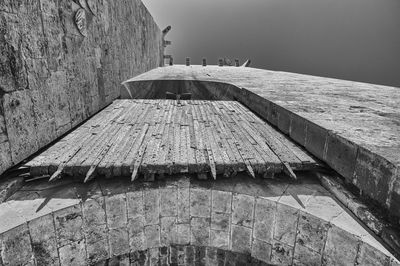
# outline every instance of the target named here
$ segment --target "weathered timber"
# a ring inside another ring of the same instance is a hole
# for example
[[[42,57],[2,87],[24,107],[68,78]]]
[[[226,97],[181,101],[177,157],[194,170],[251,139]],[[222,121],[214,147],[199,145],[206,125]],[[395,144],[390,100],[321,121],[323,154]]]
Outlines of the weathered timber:
[[[246,171],[253,177],[260,176],[269,177],[277,173],[283,172],[296,179],[295,171],[319,167],[319,163],[302,149],[238,102],[227,101],[173,100],[118,100],[114,103],[27,163],[33,176],[49,174],[52,181],[66,175],[81,177],[86,182],[99,175],[109,178],[116,176],[131,176],[132,181],[142,175],[148,180],[154,180],[155,176],[183,173],[195,174],[204,179],[209,172],[214,179],[221,173],[226,177],[234,176],[239,172]]]

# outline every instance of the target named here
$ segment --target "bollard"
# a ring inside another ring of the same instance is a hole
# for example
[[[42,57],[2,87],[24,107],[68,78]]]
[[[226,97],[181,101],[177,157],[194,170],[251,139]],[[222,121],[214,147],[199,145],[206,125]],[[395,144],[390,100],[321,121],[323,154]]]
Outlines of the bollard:
[[[186,66],[190,66],[190,58],[188,57],[186,57]]]
[[[239,67],[239,59],[235,59],[235,66],[238,67]]]
[[[221,58],[219,58],[219,66],[222,67],[223,65],[223,59]]]
[[[207,66],[206,58],[203,58],[202,61],[202,66]]]

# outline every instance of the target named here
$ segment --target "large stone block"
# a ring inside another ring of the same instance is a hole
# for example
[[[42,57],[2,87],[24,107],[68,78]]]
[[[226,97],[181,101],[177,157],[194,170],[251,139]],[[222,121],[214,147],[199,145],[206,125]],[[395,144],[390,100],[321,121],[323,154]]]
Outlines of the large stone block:
[[[192,216],[190,225],[191,227],[191,244],[194,245],[202,245],[206,246],[209,245],[210,241],[210,218],[194,217],[193,218]]]
[[[38,147],[36,131],[35,115],[33,111],[34,110],[31,92],[27,90],[23,91],[16,91],[12,93],[6,94],[3,97],[3,106],[5,119],[7,127],[7,131],[11,149],[11,154],[13,163],[18,163],[32,153],[37,151]]]
[[[352,182],[366,195],[383,205],[387,204],[387,200],[390,194],[390,184],[392,184],[396,174],[396,166],[391,163],[384,158],[378,155],[374,154],[368,150],[360,147],[358,151],[354,173]],[[400,211],[399,214],[400,217]]]
[[[329,224],[315,217],[305,213],[301,212],[299,220],[297,237],[296,240],[297,243],[296,246],[300,246],[299,245],[307,247],[319,253],[321,253],[324,247],[327,235],[327,232],[329,228]]]
[[[359,252],[357,258],[357,264],[360,265],[370,266],[379,265],[389,265],[390,261],[388,256],[385,255],[373,247],[366,243],[362,243],[360,247]]]
[[[129,252],[130,251],[129,244],[128,232],[126,228],[119,228],[117,229],[110,229],[109,232],[109,241],[111,257],[125,254]]]
[[[213,190],[212,193],[212,211],[214,212],[227,213],[231,213],[232,199],[232,194],[231,192],[227,192],[215,190]]]
[[[86,263],[86,253],[85,244],[84,240],[79,240],[81,241],[72,242],[60,248],[59,247],[60,263],[61,266],[68,265],[85,265]]]
[[[254,238],[253,242],[251,254],[252,256],[253,257],[259,260],[266,262],[270,262],[271,253],[272,251],[272,245],[266,242],[255,239]]]
[[[307,150],[317,157],[322,160],[324,159],[326,142],[327,142],[328,131],[324,128],[318,125],[308,121],[307,126],[306,139],[305,146]]]
[[[303,146],[305,145],[306,137],[306,130],[307,124],[305,119],[295,114],[292,114],[291,119],[290,127],[290,131],[289,133],[290,137],[298,143]]]
[[[355,167],[357,151],[357,146],[349,141],[333,133],[329,133],[327,138],[326,157],[325,162],[350,182],[352,181],[352,179]]]
[[[227,231],[215,230],[211,229],[210,234],[210,245],[214,247],[224,249],[228,249],[229,247],[229,231]]]
[[[323,265],[352,265],[355,263],[358,247],[358,239],[354,236],[343,230],[335,226],[329,230],[325,247],[323,255]]]
[[[187,187],[178,187],[178,192],[177,208],[178,222],[181,223],[189,223],[190,219],[190,202],[189,198],[190,198],[189,188]]]
[[[106,209],[107,217],[107,223],[109,228],[112,229],[125,227],[127,224],[127,210],[126,195],[124,194],[119,194],[114,196],[106,197],[105,200]]]
[[[211,211],[211,192],[210,190],[198,189],[191,189],[190,192],[190,214],[191,216],[204,217],[210,217]]]
[[[273,226],[275,218],[276,202],[264,199],[258,198],[255,205],[255,212],[253,232],[253,237],[256,239],[265,241],[271,243],[273,235],[273,231],[274,227]]]
[[[235,194],[233,195],[232,204],[232,223],[238,225],[248,227],[252,227],[253,223],[254,205],[254,201],[255,201],[254,197],[245,195],[243,194]]]
[[[54,220],[56,231],[58,246],[61,247],[68,244],[72,242],[77,242],[83,239],[83,223],[82,214],[81,210],[80,205],[73,205],[75,206],[68,207],[54,212]]]
[[[293,258],[293,265],[304,266],[309,266],[307,265],[313,266],[317,266],[321,265],[321,262],[322,258],[321,254],[314,251],[304,246],[300,245],[296,245]]]
[[[4,265],[24,265],[31,261],[34,255],[32,251],[31,242],[28,229],[25,223],[24,225],[19,226],[0,235],[1,257],[3,261]]]
[[[271,259],[272,264],[283,265],[290,265],[292,261],[293,257],[293,247],[290,246],[278,241],[276,241],[272,244],[272,248]]]
[[[277,204],[275,220],[274,235],[274,239],[279,241],[287,245],[294,246],[295,239],[298,220],[299,211],[297,209],[287,206],[283,204]]]
[[[157,189],[150,189],[152,190],[148,190],[144,191],[144,208],[146,223],[148,225],[155,224],[159,224],[160,208],[160,202],[159,204],[160,199],[159,190]]]
[[[245,253],[249,254],[251,252],[252,230],[246,227],[240,226],[232,225],[231,234],[231,241],[230,246],[231,244],[231,250],[235,252]]]
[[[160,189],[160,215],[163,216],[167,216],[171,217],[173,216],[177,216],[177,189],[175,188],[167,188],[163,189]]]
[[[32,248],[38,265],[58,265],[59,259],[57,248],[57,243],[55,230],[53,216],[49,214],[33,220],[28,223],[29,230],[32,243]]]

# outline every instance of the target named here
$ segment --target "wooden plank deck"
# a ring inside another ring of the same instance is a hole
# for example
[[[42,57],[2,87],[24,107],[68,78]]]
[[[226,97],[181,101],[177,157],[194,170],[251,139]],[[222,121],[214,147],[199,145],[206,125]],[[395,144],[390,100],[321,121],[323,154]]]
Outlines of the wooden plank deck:
[[[151,179],[157,174],[195,173],[204,178],[208,172],[215,178],[219,174],[230,176],[245,170],[252,176],[260,175],[267,177],[283,171],[296,178],[294,171],[311,169],[319,166],[318,162],[306,152],[242,105],[234,101],[213,101],[191,100],[184,101],[166,100],[116,100],[115,102],[36,157],[27,163],[33,176],[49,175],[51,180],[60,178],[64,175],[80,176],[87,181],[99,175],[110,176],[131,176],[133,181],[140,173]]]

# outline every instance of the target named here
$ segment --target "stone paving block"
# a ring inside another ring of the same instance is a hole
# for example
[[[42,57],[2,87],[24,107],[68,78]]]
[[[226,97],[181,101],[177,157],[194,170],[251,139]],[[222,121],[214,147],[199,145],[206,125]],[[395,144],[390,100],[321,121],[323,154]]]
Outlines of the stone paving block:
[[[275,222],[274,233],[274,239],[279,241],[285,244],[293,246],[294,244],[296,234],[298,219],[299,211],[291,207],[278,203],[276,210]]]
[[[32,243],[32,247],[36,260],[39,265],[46,265],[50,264],[53,265],[57,265],[59,262],[57,247],[57,243],[53,217],[51,214],[49,214],[33,220],[28,223],[29,230]]]
[[[194,247],[192,246],[186,246],[185,249],[185,265],[193,265],[194,261],[195,261],[194,252]]]
[[[227,231],[229,231],[230,220],[231,218],[231,214],[227,213],[225,213],[213,212],[211,216],[211,229]]]
[[[160,232],[161,236],[160,243],[161,241],[161,246],[167,246],[171,244],[169,243],[176,243],[177,241],[176,239],[178,235],[176,220],[176,217],[161,217],[161,222],[160,227],[161,231]]]
[[[335,226],[329,229],[323,255],[323,265],[351,265],[355,263],[357,253],[358,245],[358,239],[354,236],[343,230]]]
[[[93,243],[87,243],[86,247],[87,257],[87,261],[89,265],[106,260],[109,256],[109,250],[108,239],[106,238]]]
[[[190,224],[177,224],[177,236],[176,238],[177,244],[185,245],[190,244],[191,235]]]
[[[110,229],[114,229],[124,227],[127,225],[127,207],[126,198],[125,194],[117,194],[119,195],[108,196],[110,197],[105,197],[105,201],[107,217],[107,224]]]
[[[123,228],[119,228],[117,229],[110,229],[109,231],[109,235],[110,255],[111,257],[120,255],[125,254],[129,252],[129,240],[128,233],[127,229]]]
[[[180,223],[189,223],[190,219],[190,204],[189,195],[190,195],[189,191],[189,187],[178,187],[178,199],[177,203],[178,221]]]
[[[128,214],[128,218],[134,218],[138,216],[142,216],[144,215],[143,202],[143,191],[136,191],[134,192],[129,192],[125,195],[127,195],[127,202]]]
[[[255,239],[254,238],[253,242],[251,254],[252,256],[253,257],[259,260],[266,262],[270,262],[271,255],[272,249],[272,245],[266,242]]]
[[[324,159],[325,145],[326,145],[328,132],[326,129],[313,123],[308,121],[307,124],[307,129],[305,146],[309,152],[310,152],[318,158],[322,160]]]
[[[233,195],[232,204],[232,224],[234,224],[247,227],[252,227],[253,225],[253,220],[254,208],[255,198],[251,196],[249,196],[242,194],[235,194]]]
[[[73,205],[75,206],[68,207],[54,212],[54,220],[56,231],[57,239],[57,243],[59,247],[67,244],[71,242],[79,241],[79,240],[83,239],[83,222],[81,209],[81,205]]]
[[[195,265],[205,265],[206,259],[206,247],[202,246],[194,246],[194,253]]]
[[[253,237],[259,240],[262,240],[271,243],[272,238],[273,234],[273,228],[275,217],[276,206],[276,202],[271,201],[266,199],[257,198],[255,208],[254,226],[253,231]]]
[[[160,213],[159,202],[160,198],[158,189],[150,189],[144,191],[144,208],[146,225],[159,224],[159,217]]]
[[[100,198],[88,200],[82,203],[83,219],[85,227],[86,226],[102,225],[106,224],[106,218],[104,202],[104,198],[100,196]]]
[[[185,246],[179,245],[177,247],[177,261],[178,265],[184,265],[185,263]]]
[[[129,245],[131,251],[142,250],[146,249],[145,248],[145,239],[144,232],[145,220],[144,216],[138,216],[134,218],[130,218],[128,222]]]
[[[298,232],[296,240],[297,243],[296,246],[301,245],[309,248],[319,253],[321,253],[324,247],[326,240],[327,234],[329,227],[329,223],[326,222],[308,214],[301,212],[300,214],[298,228]]]
[[[212,211],[214,212],[227,213],[231,213],[232,197],[232,193],[230,192],[226,192],[222,191],[212,190]]]
[[[196,189],[191,188],[190,193],[190,214],[191,216],[202,217],[210,217],[211,209],[211,195],[210,190]]]
[[[231,247],[230,249],[235,252],[247,253],[251,253],[252,230],[248,228],[241,226],[232,225],[231,230],[231,244],[230,242]]]
[[[210,239],[210,218],[191,217],[191,222],[190,224],[191,228],[191,244],[194,245],[202,245],[206,246],[209,245]]]
[[[293,257],[293,247],[290,246],[285,244],[278,241],[274,241],[276,242],[272,243],[272,247],[271,260],[272,264],[285,265],[290,265],[292,261]]]
[[[34,254],[32,250],[31,242],[28,229],[26,224],[23,224],[8,231],[0,235],[1,258],[4,265],[23,265],[29,262],[33,258]]]
[[[160,259],[159,248],[152,248],[148,250],[148,260],[150,263],[150,265],[159,265]]]
[[[313,250],[308,248],[301,245],[296,245],[295,248],[293,259],[293,265],[306,266],[310,265],[311,266],[317,266],[321,265],[322,255],[318,253]]]
[[[85,244],[84,240],[79,240],[81,241],[72,242],[64,246],[59,248],[60,262],[61,266],[66,265],[85,265],[86,263],[86,255]]]
[[[176,207],[178,200],[177,189],[173,188],[167,188],[163,189],[160,189],[160,215],[163,216],[169,216],[167,217],[177,216],[177,205]]]
[[[376,249],[366,243],[362,243],[360,246],[359,251],[357,257],[357,262],[355,262],[359,265],[371,266],[378,265],[389,265],[390,261],[389,257],[380,252]]]
[[[145,265],[146,259],[146,251],[135,251],[130,253],[130,261],[131,265],[137,266],[144,265]]]
[[[160,247],[160,226],[158,225],[149,225],[145,227],[145,236],[146,248]]]
[[[328,134],[327,142],[326,160],[327,164],[337,171],[340,174],[346,178],[350,183],[352,180],[356,162],[357,149],[356,145],[341,137],[332,133]]]
[[[225,249],[228,249],[229,247],[229,239],[230,235],[229,231],[213,230],[211,228],[210,233],[210,240],[211,244],[209,244],[213,247]]]

